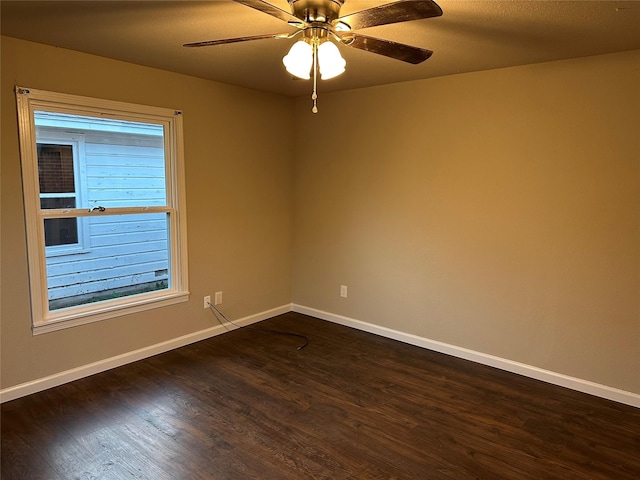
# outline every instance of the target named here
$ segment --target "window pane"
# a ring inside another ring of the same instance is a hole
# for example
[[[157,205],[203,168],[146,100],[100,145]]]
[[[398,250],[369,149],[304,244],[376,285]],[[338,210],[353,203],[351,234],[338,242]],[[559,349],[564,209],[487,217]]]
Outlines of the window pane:
[[[82,201],[77,204],[79,208],[102,206],[106,208],[127,207],[167,206],[165,166],[164,129],[162,125],[95,117],[36,111],[34,116],[37,134],[41,138],[55,139],[56,135],[67,134],[71,131],[82,136],[83,142],[79,161],[82,168],[80,175],[83,186]],[[55,190],[55,192],[65,192],[71,190]]]
[[[82,254],[60,256],[47,258],[47,277],[49,306],[50,310],[114,299],[169,288],[168,213],[151,213],[149,214],[138,214],[89,217],[90,248]]]
[[[71,145],[56,145],[37,143],[38,166],[40,190],[41,193],[71,193],[75,192],[73,150]]]
[[[47,247],[51,246],[75,244],[78,244],[78,236],[77,219],[73,218],[55,218],[51,219],[45,219],[44,223],[45,233],[45,244]]]
[[[74,218],[53,218],[44,220],[45,238],[45,244],[47,247],[61,245],[78,244],[78,221]],[[75,197],[46,197],[40,199],[41,209],[54,209],[75,208]]]
[[[40,199],[41,209],[55,209],[76,208],[76,202],[74,197],[44,197]]]

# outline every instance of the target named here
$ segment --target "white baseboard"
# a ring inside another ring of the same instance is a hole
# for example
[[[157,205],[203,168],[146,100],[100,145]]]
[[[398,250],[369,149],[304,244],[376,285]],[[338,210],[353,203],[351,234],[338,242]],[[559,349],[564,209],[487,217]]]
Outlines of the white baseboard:
[[[291,304],[293,311],[336,323],[438,352],[468,360],[556,385],[640,408],[640,395],[630,392],[614,388],[521,363],[441,342],[398,331],[347,317],[295,304]]]
[[[28,382],[0,390],[0,403],[6,402],[15,399],[54,387],[98,373],[162,353],[228,332],[221,324],[213,327],[176,338],[89,364]],[[248,325],[291,311],[291,305],[287,304],[282,306],[242,318],[233,322],[242,326]]]
[[[343,316],[296,304],[287,304],[234,321],[237,325],[246,326],[291,311],[309,315],[320,319],[347,326],[388,338],[500,369],[603,398],[640,408],[640,395],[630,392],[603,385],[487,354],[410,334]],[[213,327],[120,355],[21,384],[0,390],[0,403],[15,399],[121,366],[222,334],[227,331],[220,325]]]

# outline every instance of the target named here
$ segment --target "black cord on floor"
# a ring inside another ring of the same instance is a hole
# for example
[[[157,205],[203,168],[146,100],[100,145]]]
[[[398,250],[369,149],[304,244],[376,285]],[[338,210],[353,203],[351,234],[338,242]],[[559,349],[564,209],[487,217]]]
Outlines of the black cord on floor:
[[[269,329],[265,329],[249,326],[242,326],[235,323],[226,317],[216,306],[209,302],[208,301],[208,305],[210,309],[214,314],[216,318],[223,327],[228,331],[231,331],[220,318],[221,317],[228,323],[232,325],[238,329],[245,329],[267,333],[291,336],[297,337],[303,339],[304,343],[297,347],[297,350],[301,350],[306,347],[309,343],[309,339],[304,335],[296,333],[273,330]]]

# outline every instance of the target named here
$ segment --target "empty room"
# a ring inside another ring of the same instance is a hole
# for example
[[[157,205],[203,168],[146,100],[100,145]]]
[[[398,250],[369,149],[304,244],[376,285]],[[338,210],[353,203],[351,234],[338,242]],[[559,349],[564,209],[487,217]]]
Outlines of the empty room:
[[[287,479],[427,480],[454,479],[638,479],[640,473],[640,1],[391,0],[1,1],[1,285],[0,321],[1,479]]]

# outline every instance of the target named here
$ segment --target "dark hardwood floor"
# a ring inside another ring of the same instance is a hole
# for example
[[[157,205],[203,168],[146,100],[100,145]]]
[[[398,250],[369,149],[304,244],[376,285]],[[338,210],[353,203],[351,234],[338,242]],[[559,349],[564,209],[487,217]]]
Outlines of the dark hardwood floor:
[[[299,339],[243,329],[4,404],[1,421],[1,479],[68,479],[297,479],[449,479],[640,479],[640,410],[298,314],[289,313],[258,324],[264,328],[293,331],[308,335],[311,344],[298,351]]]

